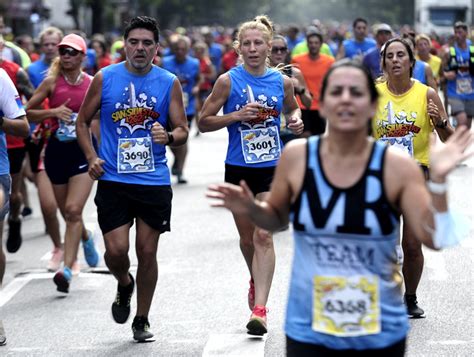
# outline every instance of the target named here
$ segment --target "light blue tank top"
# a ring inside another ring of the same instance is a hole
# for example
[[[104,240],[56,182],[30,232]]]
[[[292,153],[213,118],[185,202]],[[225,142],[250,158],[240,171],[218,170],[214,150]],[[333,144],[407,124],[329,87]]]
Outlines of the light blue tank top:
[[[297,341],[325,346],[332,349],[367,349],[384,348],[398,342],[406,336],[408,329],[406,310],[402,300],[402,280],[399,263],[399,216],[391,207],[385,195],[383,183],[383,165],[386,146],[375,142],[364,174],[356,184],[346,189],[335,188],[327,179],[321,165],[319,137],[314,136],[308,139],[307,152],[307,166],[302,190],[291,211],[294,228],[294,254],[285,328],[287,336]]]
[[[125,62],[108,66],[102,69],[103,77],[100,120],[101,139],[98,156],[105,160],[104,168],[105,173],[101,178],[102,180],[145,185],[170,185],[170,176],[166,156],[166,150],[164,145],[153,143],[151,139],[151,125],[157,121],[166,129],[172,88],[176,76],[163,69],[155,66],[145,75],[137,75],[128,71],[125,66]]]
[[[224,114],[240,110],[251,101],[259,102],[263,107],[256,121],[234,123],[228,126],[229,142],[225,164],[250,167],[272,167],[276,165],[281,153],[283,146],[280,136],[280,115],[284,99],[284,87],[282,74],[275,69],[267,68],[264,75],[257,77],[252,75],[245,70],[242,64],[228,71],[231,82],[230,94],[223,108]]]

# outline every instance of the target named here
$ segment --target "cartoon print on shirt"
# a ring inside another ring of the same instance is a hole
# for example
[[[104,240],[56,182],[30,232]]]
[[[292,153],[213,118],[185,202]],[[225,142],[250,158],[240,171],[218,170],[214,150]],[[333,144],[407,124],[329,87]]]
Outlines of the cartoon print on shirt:
[[[147,94],[143,92],[136,95],[135,85],[130,82],[130,86],[125,88],[124,96],[126,99],[122,102],[117,102],[115,105],[116,111],[112,113],[112,120],[115,122],[119,122],[119,126],[117,128],[117,134],[122,135],[122,129],[125,128],[132,134],[137,130],[145,130],[150,131],[152,123],[160,117],[160,114],[153,110],[153,109],[157,102],[156,97],[152,96],[149,98]]]

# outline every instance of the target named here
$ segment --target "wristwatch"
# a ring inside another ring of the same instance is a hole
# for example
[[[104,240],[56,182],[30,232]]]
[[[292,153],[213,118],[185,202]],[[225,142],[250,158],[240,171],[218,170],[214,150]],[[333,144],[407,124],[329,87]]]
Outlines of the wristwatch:
[[[442,123],[438,123],[435,125],[437,128],[441,128],[443,129],[447,127],[448,123],[448,119],[444,119],[440,122]]]
[[[168,139],[168,143],[165,145],[169,145],[173,143],[174,141],[174,137],[172,133],[171,132],[167,132]]]

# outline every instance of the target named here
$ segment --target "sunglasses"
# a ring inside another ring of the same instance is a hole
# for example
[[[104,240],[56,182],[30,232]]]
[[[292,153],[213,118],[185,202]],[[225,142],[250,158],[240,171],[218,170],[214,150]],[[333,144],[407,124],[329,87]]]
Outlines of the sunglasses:
[[[68,47],[60,47],[59,50],[59,54],[62,56],[66,55],[73,56],[73,57],[78,55],[78,54],[82,52],[75,49]]]
[[[282,53],[287,51],[289,49],[286,47],[272,47],[271,52],[274,53],[282,52]]]

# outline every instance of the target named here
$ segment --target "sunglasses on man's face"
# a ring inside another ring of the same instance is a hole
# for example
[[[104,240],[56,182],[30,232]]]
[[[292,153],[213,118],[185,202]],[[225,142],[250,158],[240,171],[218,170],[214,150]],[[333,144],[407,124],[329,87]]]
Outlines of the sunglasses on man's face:
[[[274,53],[282,52],[282,53],[287,51],[288,48],[286,47],[272,47],[271,52]]]
[[[76,56],[81,52],[75,49],[68,47],[60,47],[59,50],[59,54],[62,56],[66,55],[66,54],[70,56]]]

